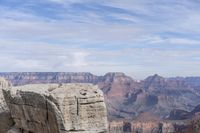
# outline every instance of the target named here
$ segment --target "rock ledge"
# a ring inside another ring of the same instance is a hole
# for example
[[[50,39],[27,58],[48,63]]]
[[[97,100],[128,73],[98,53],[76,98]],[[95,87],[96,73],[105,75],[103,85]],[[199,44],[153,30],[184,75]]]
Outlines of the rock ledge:
[[[8,132],[12,133],[15,129],[15,133],[17,131],[20,133],[68,133],[72,132],[83,133],[102,133],[107,132],[107,116],[106,107],[104,101],[103,93],[97,87],[90,84],[36,84],[34,85],[29,85],[14,87],[11,89],[3,89],[4,97],[10,111],[13,120],[15,124],[13,129]]]

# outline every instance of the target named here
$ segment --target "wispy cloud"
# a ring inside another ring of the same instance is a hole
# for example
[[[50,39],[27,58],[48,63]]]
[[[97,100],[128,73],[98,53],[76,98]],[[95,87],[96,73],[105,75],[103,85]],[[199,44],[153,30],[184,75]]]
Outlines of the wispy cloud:
[[[187,1],[189,0],[175,1],[171,0],[163,1],[156,0],[150,1],[146,0],[136,1],[126,0],[122,1],[116,0],[101,0],[97,1],[89,0],[50,0],[38,1],[32,0],[28,1],[22,0],[17,1],[7,0],[2,0],[0,4],[0,46],[1,50],[0,57],[1,62],[0,67],[1,71],[89,71],[97,73],[103,73],[109,71],[122,71],[137,77],[141,78],[147,75],[155,73],[159,73],[166,76],[177,75],[198,75],[200,58],[200,37],[200,33],[199,29],[200,25],[200,2],[195,0]]]

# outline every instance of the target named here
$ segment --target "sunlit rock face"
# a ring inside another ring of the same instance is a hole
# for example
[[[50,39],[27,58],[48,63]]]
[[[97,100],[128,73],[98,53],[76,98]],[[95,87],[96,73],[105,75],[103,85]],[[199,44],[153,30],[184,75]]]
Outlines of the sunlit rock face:
[[[2,90],[4,88],[9,88],[10,86],[9,81],[8,83],[5,79],[1,78],[0,79],[0,133],[5,133],[13,124],[13,122],[11,118],[9,110],[4,98]]]
[[[35,85],[29,85],[14,87],[11,89],[3,89],[5,99],[11,113],[11,116],[15,124],[13,128],[8,132],[31,133],[66,133],[70,132],[85,133],[102,133],[107,132],[107,116],[106,107],[104,101],[103,93],[97,87],[90,84],[39,84]]]

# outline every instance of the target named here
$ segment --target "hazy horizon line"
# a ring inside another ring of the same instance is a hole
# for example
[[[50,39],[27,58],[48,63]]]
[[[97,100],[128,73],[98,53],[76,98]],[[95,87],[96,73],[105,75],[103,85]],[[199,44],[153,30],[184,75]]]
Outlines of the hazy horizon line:
[[[200,75],[183,75],[169,76],[165,76],[161,74],[156,73],[148,75],[144,76],[146,77],[140,78],[135,78],[138,76],[131,75],[125,72],[119,72],[121,71],[117,72],[118,71],[114,72],[115,71],[101,73],[100,75],[100,73],[96,73],[84,71],[76,71],[78,72],[74,71],[6,71],[4,72],[0,71],[0,77],[2,73],[3,74],[20,73],[67,73],[65,74],[70,73],[89,73],[95,76],[105,76],[106,74],[113,73],[118,73],[125,74],[123,75],[133,78],[131,79],[139,80],[143,80],[149,77],[157,75],[158,76],[165,78],[196,78],[194,77],[200,78]]]

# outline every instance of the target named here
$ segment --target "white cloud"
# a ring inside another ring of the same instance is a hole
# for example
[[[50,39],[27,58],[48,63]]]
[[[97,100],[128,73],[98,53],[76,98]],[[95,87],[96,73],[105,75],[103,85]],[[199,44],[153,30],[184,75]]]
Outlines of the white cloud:
[[[200,40],[196,40],[181,38],[171,38],[166,40],[173,44],[181,44],[194,45],[200,45]]]
[[[183,75],[186,74],[190,75],[194,74],[198,74],[199,68],[199,36],[200,34],[199,29],[200,25],[199,16],[199,8],[190,8],[195,6],[193,1],[189,1],[183,0],[181,4],[180,1],[160,1],[156,0],[150,1],[145,0],[137,1],[126,0],[122,1],[108,0],[95,1],[89,0],[85,1],[81,0],[47,0],[43,1],[33,1],[27,6],[21,6],[26,10],[19,8],[11,9],[1,6],[0,11],[0,62],[1,60],[0,69],[3,71],[89,71],[97,73],[101,73],[109,71],[123,71],[134,75],[134,73],[142,77],[154,73],[160,73],[164,75],[171,74]],[[62,7],[62,9],[54,9],[55,11],[60,10],[54,13],[61,18],[58,19],[52,18],[50,13],[35,14],[34,10],[39,9],[25,9],[31,6],[47,2],[47,1]],[[72,3],[87,4],[77,9],[70,7]],[[162,35],[165,33],[175,33],[180,34],[184,34],[184,36],[174,35]],[[97,5],[103,6],[102,12],[96,7],[92,7]],[[89,10],[86,8],[93,8]],[[178,69],[180,65],[182,68]],[[117,20],[123,20],[123,22]]]
[[[66,1],[64,0],[48,0],[52,2],[63,3]]]
[[[86,62],[86,57],[90,55],[88,54],[90,53],[84,52],[78,51],[80,52],[76,52],[72,53],[73,57],[72,55],[72,66],[79,67],[88,66],[89,65],[87,61]]]

